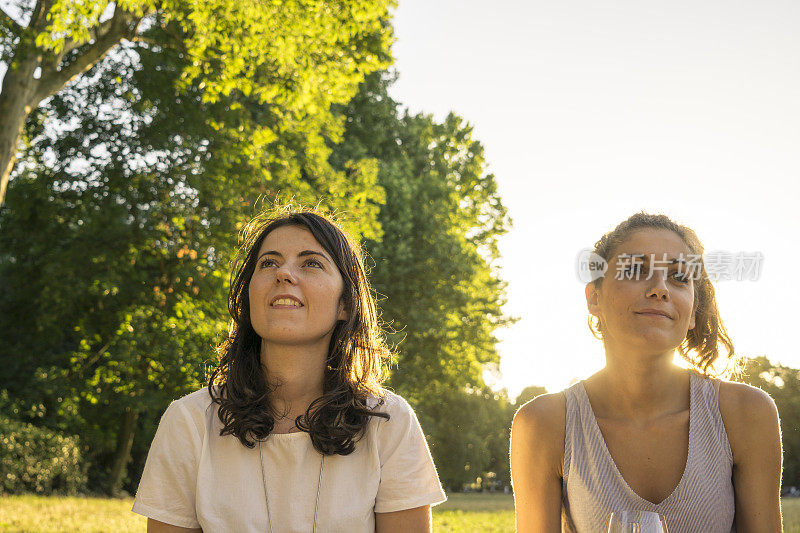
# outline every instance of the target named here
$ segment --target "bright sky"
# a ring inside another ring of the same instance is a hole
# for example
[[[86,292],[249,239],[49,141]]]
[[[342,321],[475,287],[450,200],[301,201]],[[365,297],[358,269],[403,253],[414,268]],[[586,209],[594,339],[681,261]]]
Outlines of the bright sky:
[[[583,285],[574,273],[577,254],[636,211],[662,212],[696,230],[707,251],[761,252],[764,256],[758,281],[721,281],[715,285],[721,314],[738,352],[800,368],[800,351],[795,340],[798,298],[791,295],[794,267],[800,264],[800,97],[800,3],[793,0],[676,2],[563,0],[559,1],[399,0],[394,22],[397,40],[394,49],[399,77],[391,95],[414,112],[432,113],[441,119],[451,109],[472,123],[514,222],[513,230],[501,242],[503,277],[510,282],[507,312],[521,319],[501,334],[501,383],[515,396],[527,385],[544,385],[551,391],[564,389],[573,378],[586,378],[605,364],[601,343],[589,334]]]

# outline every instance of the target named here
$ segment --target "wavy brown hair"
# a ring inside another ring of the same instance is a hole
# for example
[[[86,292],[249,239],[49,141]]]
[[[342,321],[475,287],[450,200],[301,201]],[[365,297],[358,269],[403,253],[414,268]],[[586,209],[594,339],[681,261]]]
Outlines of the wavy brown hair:
[[[261,338],[252,327],[250,316],[249,285],[255,269],[259,250],[266,236],[275,229],[285,226],[297,226],[307,229],[332,258],[343,279],[343,300],[349,318],[336,324],[332,334],[324,375],[323,392],[295,422],[297,428],[309,434],[315,448],[321,453],[347,455],[354,450],[355,442],[362,436],[371,416],[389,418],[388,414],[376,411],[367,405],[368,396],[382,398],[381,382],[385,376],[385,362],[391,355],[382,337],[375,304],[365,270],[359,246],[335,223],[317,212],[303,211],[275,216],[259,215],[245,227],[243,241],[232,272],[228,302],[231,320],[228,338],[216,349],[220,360],[208,379],[208,389],[213,402],[218,404],[218,415],[223,425],[219,435],[235,435],[246,447],[253,448],[256,440],[263,440],[273,431],[275,419],[271,398],[275,389],[269,385],[260,358]]]
[[[690,228],[676,223],[664,215],[641,212],[633,215],[621,223],[613,230],[605,234],[596,243],[593,251],[609,264],[619,245],[630,237],[632,233],[645,229],[664,229],[672,231],[680,237],[693,254],[699,255],[699,264],[694,276],[695,290],[694,294],[695,316],[695,328],[688,330],[685,338],[677,348],[683,359],[702,374],[709,376],[728,378],[741,372],[744,359],[735,354],[734,347],[721,318],[715,297],[715,290],[708,276],[702,256],[704,248],[696,233]],[[589,319],[589,329],[595,337],[602,340],[602,327],[598,318],[590,314]],[[721,358],[725,359],[725,370],[715,371],[714,364]],[[604,278],[599,277],[592,282],[599,288]],[[725,349],[725,355],[720,354],[720,345]]]

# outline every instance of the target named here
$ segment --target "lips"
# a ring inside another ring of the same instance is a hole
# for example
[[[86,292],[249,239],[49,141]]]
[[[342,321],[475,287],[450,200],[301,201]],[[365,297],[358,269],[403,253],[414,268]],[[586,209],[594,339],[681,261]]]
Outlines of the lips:
[[[659,316],[671,319],[673,318],[665,311],[657,309],[653,309],[647,308],[649,309],[643,309],[635,313],[638,314],[648,316]]]
[[[296,308],[303,307],[303,303],[296,297],[291,295],[283,294],[285,295],[278,295],[273,298],[270,303],[270,307],[289,308]]]

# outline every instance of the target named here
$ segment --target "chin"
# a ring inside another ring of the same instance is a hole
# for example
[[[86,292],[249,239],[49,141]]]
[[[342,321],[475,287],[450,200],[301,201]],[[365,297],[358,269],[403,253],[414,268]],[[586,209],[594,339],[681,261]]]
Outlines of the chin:
[[[668,337],[662,334],[645,333],[641,335],[639,344],[655,352],[662,353],[666,351],[671,351],[677,349],[683,339],[676,339],[671,336]]]
[[[325,334],[315,335],[309,335],[309,331],[282,331],[278,332],[268,331],[265,335],[261,335],[262,341],[272,344],[279,345],[294,346],[311,345],[319,343]]]
[[[294,345],[307,343],[309,340],[299,333],[289,332],[281,332],[277,333],[273,332],[267,332],[266,334],[261,336],[262,341],[275,344],[281,344]]]

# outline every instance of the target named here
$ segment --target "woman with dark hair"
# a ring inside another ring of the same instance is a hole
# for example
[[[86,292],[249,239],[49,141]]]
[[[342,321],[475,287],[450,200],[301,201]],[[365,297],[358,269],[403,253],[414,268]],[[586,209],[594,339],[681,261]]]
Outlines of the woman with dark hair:
[[[148,531],[325,532],[430,532],[431,524],[430,506],[446,500],[416,416],[405,400],[381,387],[383,361],[390,353],[382,340],[375,305],[357,245],[333,222],[313,212],[300,212],[261,222],[256,219],[249,227],[231,283],[229,306],[232,321],[228,340],[219,348],[220,361],[206,387],[173,402],[164,413],[150,450],[132,511],[148,516]]]
[[[780,489],[782,455],[778,414],[773,400],[758,388],[724,380],[740,365],[719,314],[714,293],[702,256],[704,250],[694,231],[663,216],[638,213],[596,242],[594,253],[607,263],[605,274],[586,285],[585,291],[592,332],[603,341],[607,365],[595,374],[561,392],[539,396],[521,407],[513,420],[511,444],[511,465],[519,532],[606,532],[611,512],[645,511],[662,515],[671,533],[781,532]],[[672,364],[676,349],[690,369]],[[716,371],[725,362],[726,371]]]

